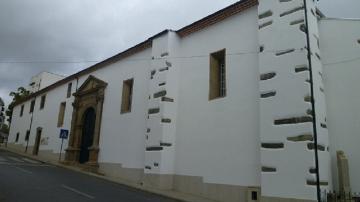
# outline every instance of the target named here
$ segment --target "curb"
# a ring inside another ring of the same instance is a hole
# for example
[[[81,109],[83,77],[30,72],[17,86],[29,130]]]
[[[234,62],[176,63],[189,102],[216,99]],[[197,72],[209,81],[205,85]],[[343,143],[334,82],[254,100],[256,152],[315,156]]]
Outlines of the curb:
[[[81,170],[81,168],[74,167],[65,165],[58,162],[56,162],[49,160],[44,160],[40,158],[26,153],[22,153],[9,148],[0,147],[0,151],[1,150],[9,152],[26,157],[33,160],[39,161],[39,162],[48,164],[61,168],[69,170],[97,178],[125,186],[141,191],[167,198],[176,200],[180,202],[217,202],[212,200],[211,200],[200,197],[178,192],[170,191],[164,191],[147,187],[122,180],[121,179],[117,180],[112,179],[109,177],[94,173]]]

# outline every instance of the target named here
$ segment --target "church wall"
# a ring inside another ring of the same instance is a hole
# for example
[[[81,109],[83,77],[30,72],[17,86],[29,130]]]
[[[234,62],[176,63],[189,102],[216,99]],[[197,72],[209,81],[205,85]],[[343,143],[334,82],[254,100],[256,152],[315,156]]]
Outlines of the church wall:
[[[106,163],[121,164],[123,168],[129,168],[144,169],[145,138],[147,111],[148,89],[148,85],[150,78],[150,72],[149,67],[151,48],[147,50],[109,65],[105,68],[96,71],[90,74],[108,83],[105,92],[105,96],[103,108],[100,136],[100,144],[99,163]],[[132,104],[130,112],[121,114],[121,108],[123,81],[134,78]],[[79,81],[80,85],[87,79],[87,76],[82,76]]]
[[[360,175],[358,171],[360,170],[360,155],[359,151],[360,135],[360,109],[359,105],[360,101],[359,90],[360,82],[358,77],[360,73],[359,57],[360,53],[360,27],[360,20],[330,19],[322,19],[319,24],[320,32],[320,47],[322,54],[322,58],[324,69],[323,75],[324,77],[324,88],[327,104],[327,118],[330,140],[330,146],[332,173],[334,184],[334,189],[338,190],[337,167],[336,151],[342,150],[348,159],[349,165],[350,183],[353,192],[360,192]]]
[[[175,171],[177,175],[203,177],[203,183],[225,184],[243,186],[260,186],[260,170],[259,109],[259,89],[258,82],[259,78],[258,59],[257,22],[257,9],[253,8],[215,25],[184,38],[180,42],[180,55],[186,59],[174,60],[180,64],[179,83],[179,89],[177,119]],[[226,48],[226,97],[209,100],[209,84],[210,54]],[[189,59],[185,56],[200,56]]]

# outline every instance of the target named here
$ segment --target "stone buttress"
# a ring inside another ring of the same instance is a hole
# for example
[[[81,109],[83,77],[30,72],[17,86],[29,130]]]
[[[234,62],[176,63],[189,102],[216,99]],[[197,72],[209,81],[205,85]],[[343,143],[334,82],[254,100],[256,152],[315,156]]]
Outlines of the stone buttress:
[[[294,198],[312,201],[317,200],[317,188],[315,144],[315,138],[317,133],[317,147],[320,176],[320,187],[327,190],[329,185],[330,163],[328,148],[329,144],[326,123],[325,99],[323,93],[321,57],[319,49],[316,7],[313,0],[306,0],[306,9],[304,0],[260,0],[258,9],[259,17],[259,42],[260,48],[259,59],[260,81],[260,111],[261,161],[262,166],[261,181],[261,192],[263,198]],[[308,49],[310,49],[311,55],[308,59]],[[307,34],[307,21],[309,28],[309,34]],[[310,46],[308,48],[308,36]],[[315,105],[315,114],[313,107]]]
[[[171,31],[168,31],[153,39],[152,50],[152,57],[151,68],[149,73],[150,81],[149,85],[147,125],[147,128],[145,132],[146,146],[144,172],[144,184],[150,186],[155,186],[164,189],[172,189],[173,184],[175,149],[176,118],[178,87],[178,69],[172,58],[177,50],[177,34]]]

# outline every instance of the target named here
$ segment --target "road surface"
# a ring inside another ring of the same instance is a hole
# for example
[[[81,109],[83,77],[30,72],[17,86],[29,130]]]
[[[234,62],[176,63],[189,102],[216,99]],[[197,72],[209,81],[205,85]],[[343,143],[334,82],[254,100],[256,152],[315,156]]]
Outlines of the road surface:
[[[32,160],[16,154],[0,150],[0,202],[88,202],[176,202],[176,200],[166,198],[137,190],[101,179],[58,167]]]

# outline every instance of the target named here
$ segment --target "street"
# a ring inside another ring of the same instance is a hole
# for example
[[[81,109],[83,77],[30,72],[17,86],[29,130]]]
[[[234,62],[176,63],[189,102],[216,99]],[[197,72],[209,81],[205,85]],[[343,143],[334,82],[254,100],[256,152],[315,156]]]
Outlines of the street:
[[[38,162],[16,154],[0,150],[0,202],[50,202],[80,202],[85,201],[98,202],[152,202],[175,202],[175,200],[165,198],[145,192],[137,190],[121,185],[83,174],[51,165]]]

